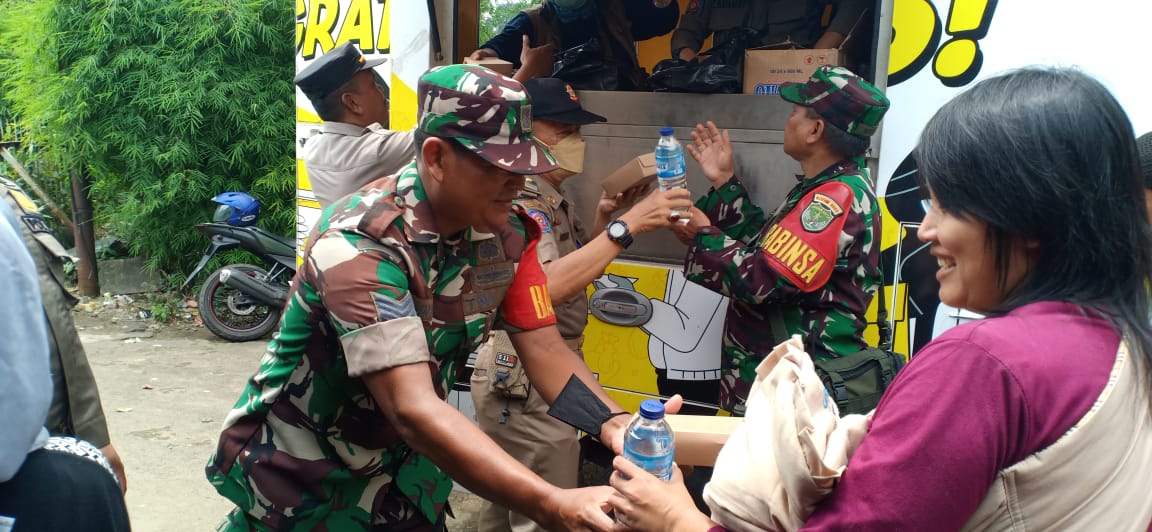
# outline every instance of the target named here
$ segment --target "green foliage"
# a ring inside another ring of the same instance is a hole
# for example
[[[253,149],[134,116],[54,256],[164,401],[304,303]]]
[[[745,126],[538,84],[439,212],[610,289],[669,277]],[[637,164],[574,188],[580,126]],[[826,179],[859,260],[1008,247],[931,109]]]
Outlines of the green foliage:
[[[504,25],[508,21],[521,11],[537,4],[536,0],[481,0],[480,5],[479,40],[478,46],[482,44],[500,32]]]
[[[163,292],[149,295],[151,318],[158,323],[171,323],[182,311],[181,307],[183,300],[178,293],[172,292]]]
[[[146,255],[150,267],[171,271],[189,271],[207,242],[192,226],[210,220],[215,194],[231,190],[246,191],[263,201],[262,226],[277,233],[290,234],[295,221],[292,1],[281,0],[6,0],[0,8],[0,35],[9,45],[0,55],[0,110],[18,116],[26,134],[24,141],[39,148],[38,164],[66,176],[69,169],[83,170],[90,178],[96,221],[128,243],[134,253]]]

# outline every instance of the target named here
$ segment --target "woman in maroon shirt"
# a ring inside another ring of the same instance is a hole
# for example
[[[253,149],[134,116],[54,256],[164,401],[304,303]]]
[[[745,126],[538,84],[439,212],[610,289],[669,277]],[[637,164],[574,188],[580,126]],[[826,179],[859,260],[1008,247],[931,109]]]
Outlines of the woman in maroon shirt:
[[[1028,68],[985,80],[946,104],[926,126],[915,154],[924,190],[931,191],[918,235],[938,261],[939,297],[944,304],[988,314],[987,319],[953,328],[923,348],[898,376],[876,411],[868,433],[835,489],[806,522],[806,530],[958,530],[966,525],[993,488],[1005,489],[997,480],[1001,472],[1048,450],[1099,407],[1122,365],[1116,351],[1124,337],[1138,375],[1139,399],[1119,403],[1134,425],[1116,428],[1135,443],[1133,466],[1147,465],[1152,427],[1152,327],[1148,324],[1152,244],[1142,192],[1143,183],[1131,124],[1116,100],[1098,81],[1071,69]],[[664,485],[617,458],[617,469],[632,479],[614,475],[611,483],[621,494],[612,501],[620,520],[637,529],[704,531],[715,525],[693,507],[678,478]],[[1146,467],[1130,467],[1093,485],[1087,477],[1074,485],[1051,485],[1051,491],[1075,491],[1075,505],[1041,511],[1075,513],[1110,511],[1116,528],[1144,530],[1152,518]],[[1142,495],[1120,501],[1095,495],[1125,485],[1144,486]],[[1101,438],[1098,447],[1112,445],[1111,438]]]

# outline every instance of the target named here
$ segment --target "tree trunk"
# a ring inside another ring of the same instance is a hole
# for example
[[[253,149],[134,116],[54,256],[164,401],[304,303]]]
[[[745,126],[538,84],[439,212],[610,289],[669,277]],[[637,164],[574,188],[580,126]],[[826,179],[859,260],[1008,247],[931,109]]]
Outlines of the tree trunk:
[[[70,175],[73,209],[75,221],[74,237],[77,255],[79,260],[76,266],[79,294],[83,296],[95,297],[100,295],[98,268],[95,251],[95,244],[93,226],[93,208],[88,193],[89,184],[86,170],[78,170],[72,169]]]

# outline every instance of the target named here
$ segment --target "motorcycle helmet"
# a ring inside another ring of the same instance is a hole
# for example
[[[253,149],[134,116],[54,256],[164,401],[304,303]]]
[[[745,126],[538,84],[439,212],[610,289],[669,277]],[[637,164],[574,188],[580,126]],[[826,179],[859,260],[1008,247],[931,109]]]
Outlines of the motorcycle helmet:
[[[259,200],[243,192],[226,192],[215,197],[211,200],[221,204],[216,210],[213,217],[213,221],[218,223],[223,222],[229,225],[241,227],[253,225],[258,221],[261,206]]]

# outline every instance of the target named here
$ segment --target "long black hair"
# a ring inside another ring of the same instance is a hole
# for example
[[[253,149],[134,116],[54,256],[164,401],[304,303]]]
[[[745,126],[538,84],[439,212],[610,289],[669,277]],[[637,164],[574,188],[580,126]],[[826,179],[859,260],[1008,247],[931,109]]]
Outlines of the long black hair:
[[[921,176],[942,209],[954,215],[986,222],[1002,289],[1007,279],[1009,250],[1028,241],[1038,244],[1034,267],[992,313],[1001,313],[1037,301],[1068,301],[1103,314],[1127,339],[1147,382],[1152,382],[1152,326],[1149,321],[1149,287],[1152,282],[1152,234],[1144,201],[1142,174],[1132,125],[1118,102],[1100,82],[1075,69],[1031,67],[984,80],[943,106],[925,127],[915,152]]]

